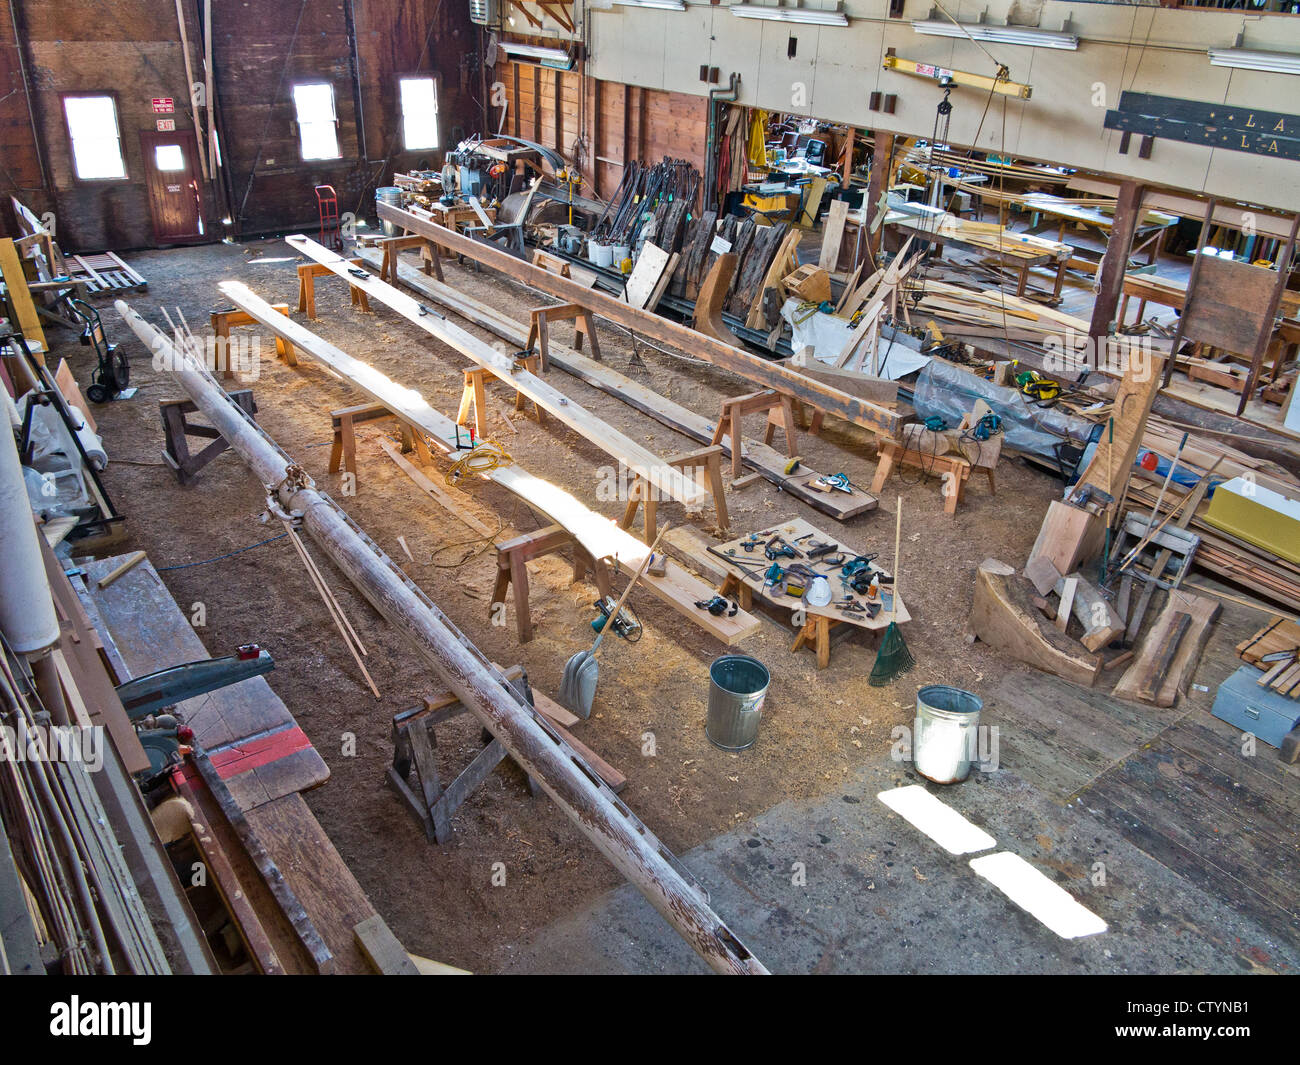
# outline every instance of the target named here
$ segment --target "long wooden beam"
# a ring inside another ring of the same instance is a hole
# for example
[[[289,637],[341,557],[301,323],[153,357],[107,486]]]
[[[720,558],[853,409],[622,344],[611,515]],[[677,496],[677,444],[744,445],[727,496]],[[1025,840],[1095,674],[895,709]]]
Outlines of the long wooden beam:
[[[115,302],[118,312],[150,350],[170,360],[174,378],[263,485],[269,485],[284,511],[301,515],[302,526],[385,618],[410,641],[459,700],[470,710],[600,851],[625,875],[712,969],[723,974],[762,974],[767,972],[663,853],[662,846],[572,748],[554,731],[457,627],[383,556],[329,497],[288,474],[293,461],[224,393],[212,377],[123,301]]]
[[[570,303],[581,305],[609,320],[723,368],[761,386],[784,392],[822,411],[877,432],[894,433],[900,421],[899,413],[847,394],[823,383],[814,381],[780,363],[770,361],[618,300],[611,295],[592,289],[518,259],[495,246],[456,233],[419,214],[381,202],[377,206],[380,218],[420,235],[457,254],[464,255],[528,285]]]
[[[367,363],[355,358],[283,315],[241,283],[228,281],[218,286],[223,295],[252,318],[345,381],[355,385],[402,420],[429,436],[444,454],[456,451],[456,424],[430,406],[418,391],[401,385]],[[629,576],[638,570],[650,547],[606,517],[589,509],[565,490],[512,463],[490,470],[485,476],[568,530],[596,560],[609,558]],[[716,617],[694,606],[695,602],[711,597],[715,589],[670,561],[661,576],[648,573],[641,577],[639,585],[726,645],[732,645],[753,634],[760,626],[759,618],[742,610],[733,617]]]
[[[717,419],[700,415],[665,396],[558,341],[553,335],[549,342],[550,364],[615,398],[680,433],[705,444],[710,444]],[[842,521],[877,508],[877,498],[853,486],[849,493],[817,490],[808,486],[823,475],[803,462],[796,472],[787,474],[788,456],[760,440],[744,437],[742,444],[742,463],[792,496]],[[399,256],[396,266],[398,280],[412,291],[519,347],[527,343],[528,325],[402,262]],[[362,249],[357,257],[378,270],[382,261],[379,251]],[[858,373],[844,373],[856,387],[870,387],[874,379]],[[729,459],[732,445],[730,435],[724,434],[721,444]],[[876,403],[882,399],[879,394],[863,396]]]
[[[532,373],[516,367],[513,360],[436,312],[432,312],[410,296],[368,272],[350,273],[356,268],[352,261],[304,236],[294,235],[285,238],[292,246],[420,328],[494,374],[656,487],[661,495],[694,507],[702,506],[708,496],[703,487],[591,413]]]

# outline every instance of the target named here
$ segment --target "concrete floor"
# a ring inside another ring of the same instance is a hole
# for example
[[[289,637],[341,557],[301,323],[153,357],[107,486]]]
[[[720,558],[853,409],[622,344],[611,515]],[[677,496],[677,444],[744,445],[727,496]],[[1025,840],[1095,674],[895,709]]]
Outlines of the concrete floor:
[[[1011,772],[975,773],[963,785],[926,787],[997,839],[998,849],[1014,852],[1034,864],[1110,925],[1107,932],[1071,941],[1060,938],[969,868],[970,855],[953,856],[884,806],[876,796],[881,790],[924,782],[906,765],[885,756],[860,769],[843,793],[813,802],[783,802],[734,831],[717,837],[683,855],[685,864],[709,890],[714,908],[760,960],[775,973],[1073,973],[1078,974],[1287,972],[1300,968],[1300,944],[1280,939],[1139,850],[1091,813],[1084,799],[1066,807]],[[500,954],[502,971],[536,973],[696,973],[708,970],[634,888],[623,886]],[[794,886],[795,862],[806,868],[806,886]],[[1105,864],[1105,885],[1093,885],[1095,863]]]

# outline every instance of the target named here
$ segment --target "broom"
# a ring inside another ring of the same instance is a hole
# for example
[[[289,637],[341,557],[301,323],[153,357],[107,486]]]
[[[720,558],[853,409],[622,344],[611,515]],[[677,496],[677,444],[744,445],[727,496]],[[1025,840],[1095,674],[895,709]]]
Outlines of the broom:
[[[895,621],[899,596],[899,560],[901,544],[901,514],[902,504],[900,495],[897,504],[895,562],[894,567],[893,596],[891,606],[891,620],[883,635],[875,664],[869,678],[869,685],[878,687],[885,686],[912,669],[915,662]]]

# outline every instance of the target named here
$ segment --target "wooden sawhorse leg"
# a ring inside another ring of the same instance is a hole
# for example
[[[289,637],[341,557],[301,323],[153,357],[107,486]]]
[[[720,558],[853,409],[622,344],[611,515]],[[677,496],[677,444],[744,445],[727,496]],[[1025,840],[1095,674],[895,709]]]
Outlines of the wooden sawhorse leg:
[[[513,592],[518,637],[521,644],[532,640],[534,632],[529,605],[529,592],[526,564],[529,560],[559,551],[567,547],[573,550],[573,580],[580,581],[587,572],[591,573],[601,598],[611,595],[611,577],[609,567],[604,561],[592,558],[565,528],[557,524],[497,544],[497,571],[491,601],[493,605],[505,603],[507,592]]]
[[[753,610],[753,591],[751,587],[743,582],[733,574],[727,574],[718,592],[722,598],[738,601],[742,610],[749,611]]]
[[[796,652],[805,646],[815,647],[818,670],[828,668],[830,657],[830,631],[833,626],[841,623],[820,615],[809,616],[791,646],[791,651]]]

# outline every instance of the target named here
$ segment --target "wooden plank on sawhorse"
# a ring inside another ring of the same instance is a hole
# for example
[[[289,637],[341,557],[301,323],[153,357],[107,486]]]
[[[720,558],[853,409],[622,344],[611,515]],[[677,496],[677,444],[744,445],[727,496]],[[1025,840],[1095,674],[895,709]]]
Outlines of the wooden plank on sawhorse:
[[[732,478],[740,478],[743,470],[742,454],[743,446],[738,443],[743,440],[742,415],[761,411],[768,413],[763,442],[770,445],[777,427],[782,427],[786,438],[787,453],[790,458],[796,457],[796,430],[791,396],[771,389],[767,389],[722,401],[720,417],[711,440],[711,444],[721,444],[725,436],[732,440]]]
[[[542,372],[549,370],[549,328],[551,322],[569,320],[574,322],[574,337],[573,350],[582,351],[584,336],[590,343],[591,357],[599,362],[601,355],[593,316],[589,309],[577,304],[570,303],[530,309],[530,325],[525,347],[531,353],[536,343],[541,359]]]
[[[411,248],[419,248],[424,272],[437,277],[439,281],[445,281],[436,245],[427,238],[416,235],[408,235],[384,239],[378,242],[383,256],[380,272],[381,278],[393,284],[397,284],[399,256],[400,251]]]
[[[235,370],[229,352],[230,330],[233,326],[254,325],[260,324],[244,311],[233,308],[214,311],[210,313],[210,323],[217,341],[217,347],[215,364],[221,367],[224,379],[235,377]],[[282,358],[289,367],[297,367],[297,359],[293,346],[276,334],[275,339],[277,357]],[[289,309],[287,304],[272,304],[273,309],[288,317]]]
[[[464,388],[455,424],[473,428],[477,442],[488,439],[486,395],[486,382],[490,380],[501,380],[510,385],[510,378],[503,378],[487,368],[481,367],[464,371]],[[517,366],[531,374],[536,374],[539,369],[539,356],[524,354],[517,357]],[[529,400],[516,388],[514,406],[516,411],[524,411]],[[533,402],[538,424],[542,426],[546,425],[546,415],[539,403]],[[470,420],[471,413],[473,418],[472,424]]]
[[[533,636],[526,565],[527,561],[568,548],[573,551],[573,582],[579,582],[590,572],[602,599],[611,595],[610,571],[604,560],[594,559],[564,526],[555,524],[497,544],[497,574],[491,601],[494,609],[499,602],[504,607],[507,592],[513,587],[518,637],[521,644],[531,641]]]
[[[333,273],[328,267],[320,263],[311,262],[298,265],[297,270],[299,282],[298,312],[305,313],[310,320],[316,320],[315,290],[314,285],[316,277],[329,275]],[[369,314],[370,308],[367,293],[355,284],[349,284],[352,305]],[[362,260],[358,258],[348,260],[352,267],[362,269]],[[366,277],[372,276],[366,271]]]
[[[332,443],[329,467],[330,474],[347,473],[353,475],[355,488],[357,474],[355,424],[392,417],[398,421],[402,436],[402,453],[415,451],[424,465],[433,465],[433,457],[421,433],[382,404],[373,403],[358,405],[331,411]]]
[[[702,469],[704,478],[713,496],[719,532],[725,532],[730,524],[721,472],[721,459],[725,449],[719,443],[668,457],[665,461],[669,466],[679,469]],[[634,476],[624,514],[619,523],[620,527],[631,530],[638,508],[644,504],[645,516],[644,540],[651,545],[656,538],[658,493],[643,477]]]
[[[228,449],[229,445],[217,429],[208,426],[191,423],[187,416],[198,411],[191,400],[161,401],[159,407],[165,435],[164,459],[175,472],[180,483],[187,484],[213,459]],[[245,389],[229,393],[230,398],[252,418],[258,412],[251,390]],[[187,436],[204,438],[212,441],[196,455],[190,453]]]

